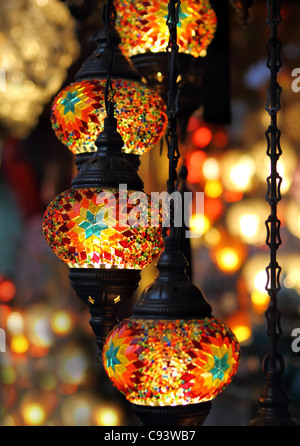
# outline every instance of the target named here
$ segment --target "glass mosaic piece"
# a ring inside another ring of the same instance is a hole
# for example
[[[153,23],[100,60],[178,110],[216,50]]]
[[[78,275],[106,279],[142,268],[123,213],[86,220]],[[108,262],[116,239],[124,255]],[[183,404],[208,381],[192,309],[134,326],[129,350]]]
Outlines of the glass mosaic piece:
[[[46,210],[43,221],[43,231],[45,239],[55,254],[71,268],[124,268],[141,270],[155,259],[163,249],[162,226],[157,227],[151,226],[150,216],[151,212],[160,214],[161,210],[152,208],[150,213],[150,197],[144,194],[145,200],[137,204],[130,204],[131,191],[127,191],[125,195],[114,189],[87,188],[78,190],[72,189],[65,191],[51,202]]]
[[[148,51],[155,52],[161,52],[166,50],[169,38],[169,31],[166,22],[168,14],[168,0],[153,0],[150,2],[147,0],[115,0],[114,3],[117,11],[116,28],[121,38],[121,42],[120,47],[128,57],[131,57]],[[177,42],[179,46],[179,51],[197,57],[206,55],[206,50],[213,39],[217,25],[217,18],[215,12],[212,8],[209,0],[187,0],[181,3],[179,14],[179,22],[177,26]]]
[[[240,358],[240,350],[238,342],[233,332],[216,318],[207,318],[200,320],[140,320],[131,318],[123,320],[120,324],[113,329],[107,338],[103,351],[103,362],[105,370],[113,384],[122,392],[131,403],[141,405],[166,406],[190,404],[194,404],[211,400],[228,385],[237,371]]]
[[[106,79],[100,80],[94,79],[73,83],[61,90],[54,100],[51,113],[51,119],[52,127],[59,140],[63,143],[76,155],[80,153],[96,151],[95,140],[104,127],[104,120],[106,113],[104,102],[104,98]],[[115,91],[114,98],[116,103],[115,110],[115,116],[118,122],[117,129],[124,142],[123,152],[140,155],[150,150],[152,146],[159,142],[165,131],[167,126],[166,106],[158,94],[154,90],[139,82],[120,79],[113,79],[112,84]]]

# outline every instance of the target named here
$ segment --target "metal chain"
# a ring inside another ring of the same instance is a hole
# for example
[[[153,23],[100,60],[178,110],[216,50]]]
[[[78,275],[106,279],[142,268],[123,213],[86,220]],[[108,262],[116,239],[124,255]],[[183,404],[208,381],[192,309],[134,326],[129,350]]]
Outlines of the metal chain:
[[[106,53],[107,63],[107,75],[105,89],[105,96],[104,94],[105,102],[105,106],[108,117],[113,117],[115,103],[114,98],[115,91],[112,85],[111,76],[114,56],[113,49],[112,33],[115,23],[116,15],[116,11],[112,0],[108,0],[104,6],[103,11],[103,20],[106,31],[107,43],[107,49]]]
[[[267,280],[266,289],[270,298],[269,306],[266,312],[267,328],[267,333],[270,338],[270,351],[264,360],[263,365],[263,370],[266,375],[269,368],[272,370],[278,370],[283,373],[284,365],[283,358],[277,351],[277,343],[282,333],[280,322],[281,314],[277,307],[277,295],[281,288],[280,283],[280,278],[281,268],[277,261],[277,250],[281,244],[280,229],[281,223],[277,216],[277,206],[281,198],[281,187],[282,179],[277,171],[277,162],[282,153],[280,142],[281,133],[277,126],[277,115],[281,107],[280,102],[280,98],[282,90],[277,81],[277,74],[282,65],[280,54],[281,46],[277,36],[277,28],[281,20],[280,10],[281,6],[281,0],[267,0],[267,5],[268,11],[267,22],[271,31],[271,37],[267,44],[267,66],[270,71],[270,85],[267,91],[267,101],[266,110],[270,117],[270,124],[266,132],[267,146],[267,154],[270,158],[270,174],[267,179],[267,190],[266,199],[270,206],[270,215],[266,221],[267,235],[266,243],[270,250],[270,262],[266,269],[267,275]]]
[[[166,22],[169,29],[169,39],[166,51],[167,51],[169,59],[169,87],[167,105],[168,126],[165,137],[167,143],[169,164],[169,176],[167,182],[167,190],[169,195],[178,189],[179,181],[180,181],[177,174],[177,167],[180,156],[178,145],[177,120],[178,106],[180,91],[177,81],[178,75],[178,50],[179,48],[177,42],[177,25],[179,21],[179,13],[181,2],[180,0],[170,0],[168,4],[168,14]],[[174,221],[174,212],[173,201],[171,201],[170,218],[171,231],[174,232],[173,219]]]

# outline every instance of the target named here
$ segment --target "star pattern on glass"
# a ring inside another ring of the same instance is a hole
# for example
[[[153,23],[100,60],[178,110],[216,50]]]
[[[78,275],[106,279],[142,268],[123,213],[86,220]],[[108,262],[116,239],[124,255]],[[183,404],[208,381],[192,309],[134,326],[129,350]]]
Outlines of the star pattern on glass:
[[[64,114],[67,114],[68,112],[75,113],[75,106],[80,100],[77,96],[76,92],[72,93],[73,92],[68,92],[65,98],[62,99],[61,103],[64,107]]]
[[[134,404],[163,405],[195,404],[213,399],[217,395],[230,383],[238,368],[240,356],[239,343],[228,327],[224,333],[225,325],[214,318],[207,318],[203,320],[181,321],[131,320],[126,318],[111,333],[107,338],[103,350],[103,364],[113,384]],[[162,341],[166,336],[170,341],[170,345]]]
[[[115,373],[115,366],[121,363],[117,356],[118,352],[120,347],[118,346],[115,347],[112,341],[111,344],[109,348],[106,353],[106,363],[107,369],[112,368]]]
[[[101,234],[101,231],[108,228],[108,227],[104,221],[105,219],[105,213],[103,212],[99,212],[96,214],[94,214],[88,210],[87,212],[86,219],[85,221],[79,224],[79,226],[85,230],[85,237],[86,239],[94,235],[99,238]]]
[[[213,380],[218,379],[223,380],[225,372],[229,367],[228,360],[228,353],[226,353],[222,358],[216,357],[218,356],[213,356],[214,360],[214,367],[209,371],[211,372],[213,376]]]

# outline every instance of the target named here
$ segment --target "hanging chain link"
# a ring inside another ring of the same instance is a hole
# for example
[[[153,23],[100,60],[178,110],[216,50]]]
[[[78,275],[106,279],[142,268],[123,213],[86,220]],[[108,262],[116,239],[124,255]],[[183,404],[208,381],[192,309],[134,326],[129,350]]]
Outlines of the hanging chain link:
[[[168,125],[165,137],[168,149],[169,169],[169,176],[167,182],[167,190],[169,195],[178,189],[179,181],[177,173],[177,167],[180,156],[178,145],[177,120],[178,107],[180,91],[177,81],[178,75],[178,52],[179,48],[177,42],[177,25],[179,21],[180,0],[170,0],[168,4],[168,14],[166,23],[169,29],[169,39],[166,51],[167,51],[169,59],[169,87],[167,105]],[[171,230],[174,230],[174,205],[172,200],[170,204],[170,220]]]
[[[106,31],[107,43],[106,53],[107,67],[107,74],[104,98],[105,96],[105,104],[107,116],[113,117],[115,103],[114,99],[115,91],[113,87],[111,78],[113,62],[114,57],[113,46],[112,32],[115,25],[116,11],[112,0],[108,0],[104,6],[103,11],[103,20]]]
[[[267,154],[270,159],[270,174],[267,179],[267,188],[266,199],[270,206],[270,215],[266,221],[267,235],[266,243],[270,250],[270,262],[266,269],[267,275],[267,280],[266,289],[270,298],[269,306],[266,312],[267,328],[267,333],[270,338],[270,351],[263,363],[263,370],[266,375],[269,366],[271,370],[277,370],[279,362],[279,370],[283,372],[284,365],[282,356],[277,351],[277,343],[282,333],[280,322],[281,314],[277,307],[277,295],[281,288],[280,283],[281,268],[277,261],[277,250],[281,244],[280,229],[281,223],[277,216],[277,206],[281,198],[281,187],[282,179],[277,171],[277,162],[282,153],[280,142],[281,133],[277,126],[277,115],[281,107],[280,102],[280,98],[282,90],[277,81],[277,74],[282,65],[280,54],[281,46],[277,36],[277,29],[281,19],[280,11],[281,5],[281,0],[267,0],[267,5],[268,11],[267,22],[271,31],[271,36],[267,44],[267,66],[270,71],[270,85],[267,91],[267,99],[266,110],[270,117],[270,124],[266,132],[267,146]]]

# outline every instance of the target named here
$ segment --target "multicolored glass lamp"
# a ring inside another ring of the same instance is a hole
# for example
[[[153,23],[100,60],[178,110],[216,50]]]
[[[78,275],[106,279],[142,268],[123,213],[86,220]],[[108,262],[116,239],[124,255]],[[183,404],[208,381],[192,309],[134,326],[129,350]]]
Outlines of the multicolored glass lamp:
[[[129,58],[150,52],[153,53],[165,53],[168,45],[169,35],[168,29],[166,25],[166,21],[169,14],[167,0],[155,0],[150,2],[146,0],[115,0],[114,4],[117,11],[116,26],[121,38],[121,48]],[[212,8],[209,0],[201,0],[195,1],[189,0],[181,3],[180,7],[179,16],[180,21],[177,30],[177,42],[179,46],[179,52],[190,55],[196,58],[205,56],[207,48],[213,39],[217,24],[216,14]]]
[[[51,115],[52,126],[56,135],[72,152],[75,156],[75,160],[78,167],[97,151],[95,143],[97,136],[103,128],[106,114],[104,101],[107,70],[107,38],[105,26],[95,39],[97,46],[95,50],[83,64],[75,76],[75,81],[60,91],[54,100]],[[121,41],[117,31],[113,29],[112,36],[113,54],[112,79],[115,92],[114,98],[116,103],[115,112],[118,119],[117,128],[124,142],[122,150],[130,161],[137,167],[139,166],[139,156],[150,150],[162,137],[166,128],[167,122],[164,102],[155,90],[141,82],[141,77],[130,60],[124,55],[119,46]]]
[[[154,282],[145,289],[137,303],[133,307],[132,317],[124,320],[112,330],[105,343],[103,351],[103,361],[104,367],[111,381],[126,397],[131,403],[135,413],[145,425],[202,425],[211,410],[211,401],[230,383],[238,368],[240,357],[240,351],[238,341],[230,329],[211,314],[212,309],[199,289],[189,279],[185,273],[187,264],[185,258],[178,250],[176,239],[166,237],[164,250],[159,259],[157,266],[159,273]]]
[[[166,50],[168,46],[168,27],[166,23],[169,16],[168,5],[168,0],[156,0],[150,2],[146,0],[115,0],[114,4],[117,12],[116,21],[116,28],[121,38],[120,46],[126,55],[130,57],[136,68],[147,81],[146,83],[157,90],[166,103],[167,101],[168,83],[168,62]],[[179,115],[181,119],[190,114],[202,104],[204,73],[205,68],[201,61],[206,55],[206,51],[213,39],[217,28],[217,16],[209,0],[202,0],[196,1],[188,0],[181,3],[179,11],[179,22],[177,28],[179,57],[178,58],[178,75],[180,79],[181,93],[179,98],[180,106]],[[192,110],[191,107],[194,101],[194,97],[190,100],[185,96],[189,97],[192,89],[195,95],[196,88],[199,99]]]
[[[57,256],[69,266],[71,283],[80,299],[89,306],[91,317],[90,323],[95,333],[98,346],[101,351],[103,339],[116,323],[116,317],[121,304],[126,302],[133,294],[139,283],[141,270],[153,260],[161,251],[163,244],[161,228],[157,227],[128,224],[128,216],[134,207],[127,198],[132,192],[143,191],[143,183],[132,164],[124,158],[122,151],[123,141],[117,130],[117,120],[110,115],[104,121],[104,129],[99,135],[96,141],[97,151],[92,158],[85,162],[72,182],[72,187],[55,198],[46,210],[43,222],[43,230],[46,241]],[[147,202],[139,206],[139,212],[144,214],[150,223],[150,197]],[[125,192],[120,186],[126,186]]]

